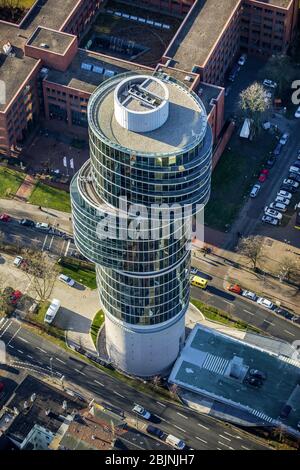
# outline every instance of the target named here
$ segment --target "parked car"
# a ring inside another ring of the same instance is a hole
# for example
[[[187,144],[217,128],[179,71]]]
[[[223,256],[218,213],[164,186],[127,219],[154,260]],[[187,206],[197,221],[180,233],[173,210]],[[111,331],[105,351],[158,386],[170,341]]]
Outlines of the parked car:
[[[290,179],[298,183],[300,182],[300,174],[293,173],[289,173],[288,178],[289,179]]]
[[[289,171],[291,173],[293,173],[300,174],[300,163],[298,168],[298,166],[295,166],[298,164],[290,166]]]
[[[20,267],[24,260],[22,256],[17,256],[14,260],[13,264],[17,267]]]
[[[279,212],[266,206],[264,210],[266,216],[267,215],[268,215],[279,220],[283,219],[282,218],[282,214]]]
[[[293,162],[293,166],[298,167],[296,168],[300,168],[300,160],[297,160]]]
[[[237,284],[233,284],[235,285],[230,285],[228,288],[229,291],[240,295],[243,293],[243,289]]]
[[[185,442],[174,436],[170,434],[166,436],[165,442],[178,450],[182,450],[186,448],[186,446]]]
[[[267,375],[262,371],[255,369],[250,369],[249,374],[252,376],[262,380],[266,380],[267,379]]]
[[[264,79],[263,84],[266,88],[267,87],[274,89],[277,87],[277,83],[269,79]]]
[[[290,179],[284,179],[283,182],[284,185],[287,185],[292,187],[296,189],[297,188],[299,187],[299,183],[294,181]]]
[[[242,296],[249,299],[253,301],[256,301],[257,297],[258,296],[254,293],[250,291],[246,290],[245,290],[242,292]]]
[[[160,439],[161,440],[165,440],[165,439],[167,436],[167,434],[163,432],[163,431],[156,427],[151,425],[148,425],[146,429],[148,433]]]
[[[68,285],[68,286],[73,287],[75,283],[75,281],[71,278],[63,274],[62,274],[60,275],[59,275],[58,279],[62,282]]]
[[[290,203],[290,199],[282,197],[283,196],[278,196],[278,194],[275,200],[276,203],[281,203],[285,205],[286,206],[288,206]]]
[[[269,174],[269,170],[267,169],[263,169],[260,174],[259,179],[258,179],[260,183],[264,183],[266,180]]]
[[[276,147],[273,152],[273,154],[275,157],[279,156],[282,150],[282,146],[283,148],[282,144],[278,143]]]
[[[35,227],[35,222],[29,219],[21,219],[20,221],[19,219],[19,224],[23,226],[31,227]]]
[[[268,215],[264,215],[261,220],[262,220],[263,223],[265,223],[276,226],[279,225],[279,220],[276,218],[272,217]]]
[[[272,156],[271,156],[266,163],[266,167],[269,169],[270,169],[275,165],[276,161],[276,157]]]
[[[245,64],[247,60],[247,56],[248,55],[244,54],[239,58],[238,63],[238,65],[242,66],[245,65]]]
[[[16,305],[22,297],[23,295],[21,291],[17,290],[13,291],[10,297],[11,303],[12,305]]]
[[[8,222],[12,219],[11,218],[8,214],[4,213],[0,215],[0,221],[3,222]]]
[[[292,320],[294,316],[293,314],[285,309],[278,307],[274,309],[274,312],[279,315],[289,320]]]
[[[137,414],[141,417],[147,420],[149,420],[151,416],[151,413],[145,409],[145,408],[140,405],[136,404],[133,408],[132,411]]]
[[[202,274],[200,270],[199,270],[195,267],[191,267],[191,273],[192,275],[196,275],[198,276]]]
[[[280,188],[280,190],[283,190],[293,194],[293,192],[294,194],[297,190],[298,189],[289,184],[282,184]]]
[[[300,106],[299,106],[296,111],[295,114],[295,118],[299,119],[300,117]]]
[[[277,194],[277,196],[282,197],[283,197],[290,200],[291,198],[292,200],[292,194],[286,191],[282,190],[280,190]]]
[[[257,299],[257,303],[261,305],[270,310],[273,309],[274,305],[272,302],[267,299],[263,298],[264,297],[260,297]]]
[[[286,205],[281,202],[274,202],[269,205],[270,208],[280,212],[286,212],[287,209]]]
[[[284,146],[288,141],[289,137],[289,133],[284,133],[281,138],[279,142],[280,144]]]
[[[35,225],[36,228],[42,231],[44,231],[48,232],[50,229],[50,228],[49,224],[45,223],[43,223],[37,222]]]
[[[255,184],[252,189],[250,195],[251,198],[255,198],[258,194],[261,188],[261,185],[259,184]]]

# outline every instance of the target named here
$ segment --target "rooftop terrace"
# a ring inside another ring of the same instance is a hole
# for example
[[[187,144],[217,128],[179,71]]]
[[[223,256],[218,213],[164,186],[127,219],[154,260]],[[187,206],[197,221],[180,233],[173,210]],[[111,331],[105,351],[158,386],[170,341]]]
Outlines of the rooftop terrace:
[[[30,39],[27,44],[34,47],[56,53],[61,55],[65,53],[71,44],[74,40],[74,36],[59,32],[46,28],[38,28],[34,33]]]
[[[226,2],[221,2],[218,0],[198,0],[189,14],[184,24],[179,31],[174,41],[167,50],[165,55],[173,59],[176,63],[176,67],[183,70],[191,71],[194,65],[202,65],[206,60],[215,43],[222,32],[226,24],[230,18],[234,10],[241,0],[226,0]]]
[[[271,353],[258,347],[246,343],[199,325],[194,328],[188,339],[187,343],[173,369],[169,380],[181,386],[223,402],[248,411],[257,417],[260,422],[275,424],[279,418],[282,409],[287,402],[293,407],[288,419],[282,420],[286,425],[296,428],[300,418],[299,386],[300,382],[300,361]],[[245,379],[248,375],[251,368],[265,372],[267,377],[262,386],[257,388],[249,385]],[[230,375],[232,360],[237,361],[238,357],[242,359],[241,374],[240,378],[234,378]]]

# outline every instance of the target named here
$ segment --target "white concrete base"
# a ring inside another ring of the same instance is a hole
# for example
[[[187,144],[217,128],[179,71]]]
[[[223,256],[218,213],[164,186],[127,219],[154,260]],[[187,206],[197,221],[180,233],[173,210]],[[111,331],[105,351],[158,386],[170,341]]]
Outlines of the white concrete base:
[[[138,327],[121,322],[107,314],[105,320],[106,344],[107,352],[113,364],[119,369],[131,375],[146,377],[161,375],[169,371],[184,344],[185,336],[185,315],[180,315],[177,321],[172,320],[163,324],[152,326]]]

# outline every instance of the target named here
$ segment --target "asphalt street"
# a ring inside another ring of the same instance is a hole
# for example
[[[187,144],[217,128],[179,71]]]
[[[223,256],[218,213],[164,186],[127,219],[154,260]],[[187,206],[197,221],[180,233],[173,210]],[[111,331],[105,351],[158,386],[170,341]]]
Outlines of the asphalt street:
[[[232,426],[218,421],[208,416],[201,415],[191,410],[163,400],[159,401],[140,392],[128,385],[108,375],[97,368],[82,361],[73,355],[26,329],[18,321],[6,319],[0,324],[0,340],[5,342],[9,359],[8,365],[1,367],[16,375],[21,370],[37,374],[43,377],[48,376],[65,377],[64,384],[68,383],[68,388],[77,387],[85,390],[100,403],[107,403],[130,414],[134,403],[139,403],[156,416],[160,422],[158,426],[164,431],[183,439],[192,449],[221,450],[241,450],[268,449],[249,435]]]

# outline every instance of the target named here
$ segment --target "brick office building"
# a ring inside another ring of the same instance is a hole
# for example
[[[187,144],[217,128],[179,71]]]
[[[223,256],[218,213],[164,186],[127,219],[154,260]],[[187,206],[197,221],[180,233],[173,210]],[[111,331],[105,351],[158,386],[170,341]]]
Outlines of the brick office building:
[[[124,60],[78,48],[78,43],[99,11],[107,12],[111,2],[99,0],[42,0],[37,2],[18,26],[0,21],[0,79],[6,84],[6,102],[0,105],[0,153],[10,154],[21,147],[28,133],[34,126],[40,113],[51,123],[57,122],[71,132],[87,136],[87,105],[90,95],[101,82],[116,73],[134,70],[151,70],[137,61]],[[298,5],[297,0],[272,0],[268,2],[249,0],[228,0],[224,2],[213,0],[145,0],[138,1],[129,0],[117,3],[119,10],[133,4],[146,8],[145,16],[151,17],[151,11],[163,11],[181,18],[182,22],[158,64],[152,69],[183,81],[187,87],[199,93],[207,108],[209,118],[216,142],[222,130],[224,115],[224,91],[222,87],[226,72],[236,57],[241,46],[248,53],[266,56],[276,52],[285,52],[291,43],[297,23]],[[3,53],[3,46],[8,44],[12,45]]]

